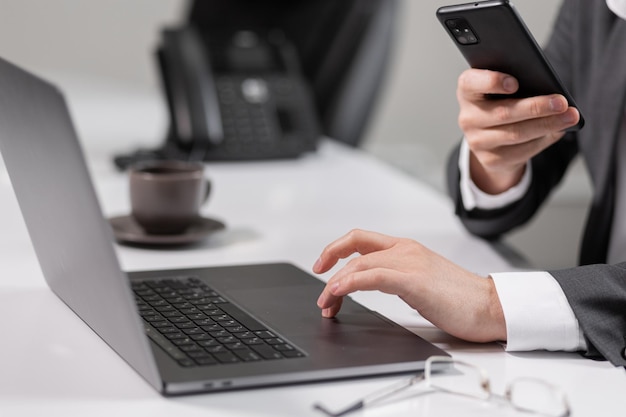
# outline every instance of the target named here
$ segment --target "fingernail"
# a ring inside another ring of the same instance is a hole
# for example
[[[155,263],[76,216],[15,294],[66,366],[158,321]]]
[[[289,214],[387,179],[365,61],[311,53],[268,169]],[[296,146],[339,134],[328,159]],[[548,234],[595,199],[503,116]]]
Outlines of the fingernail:
[[[325,318],[329,318],[331,317],[331,313],[329,308],[327,308],[322,310],[322,316]]]
[[[321,264],[321,258],[318,258],[314,264],[313,267],[313,271],[315,272],[320,270]]]
[[[323,292],[319,297],[317,301],[317,306],[321,308],[325,304],[326,298]]]
[[[576,122],[576,114],[573,112],[566,112],[560,116],[562,122],[566,124],[571,124]]]
[[[551,98],[549,104],[551,111],[556,112],[561,112],[565,111],[567,107],[565,103],[560,98],[554,97],[555,98]]]
[[[505,77],[502,82],[502,85],[505,91],[510,92],[515,92],[517,88],[517,83],[515,79],[511,77]]]

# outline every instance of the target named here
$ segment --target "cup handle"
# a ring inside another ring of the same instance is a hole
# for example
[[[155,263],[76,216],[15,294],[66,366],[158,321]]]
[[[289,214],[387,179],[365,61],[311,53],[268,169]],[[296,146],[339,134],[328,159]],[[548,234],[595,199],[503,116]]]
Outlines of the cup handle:
[[[207,201],[210,194],[211,193],[212,183],[210,180],[207,180],[204,194],[203,201],[202,199],[203,204]]]

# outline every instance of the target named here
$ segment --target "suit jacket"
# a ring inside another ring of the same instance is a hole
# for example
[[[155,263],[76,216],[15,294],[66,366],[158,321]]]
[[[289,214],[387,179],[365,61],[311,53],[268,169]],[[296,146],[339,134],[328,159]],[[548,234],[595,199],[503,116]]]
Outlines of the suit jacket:
[[[626,104],[626,22],[611,13],[603,0],[565,0],[558,15],[553,32],[545,51],[551,63],[574,97],[586,120],[586,126],[579,132],[566,134],[561,140],[532,159],[533,178],[529,190],[522,199],[506,207],[495,210],[464,210],[459,188],[458,147],[451,154],[448,165],[448,190],[455,203],[457,214],[470,232],[488,239],[495,239],[531,218],[561,180],[574,157],[581,153],[593,183],[593,195],[580,251],[580,263],[587,266],[559,271],[550,271],[562,288],[571,305],[585,335],[589,348],[585,355],[605,358],[617,365],[626,366],[626,263],[613,266],[605,265],[610,237],[615,199],[615,147]]]

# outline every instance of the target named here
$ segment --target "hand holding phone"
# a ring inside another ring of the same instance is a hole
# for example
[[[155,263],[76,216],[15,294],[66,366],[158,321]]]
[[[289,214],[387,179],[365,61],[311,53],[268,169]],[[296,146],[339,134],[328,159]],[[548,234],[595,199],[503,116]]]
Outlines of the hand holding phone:
[[[507,96],[495,95],[494,98],[507,97],[517,97],[521,98],[553,94],[561,94],[567,99],[569,106],[577,108],[580,114],[579,122],[569,130],[577,130],[584,126],[584,119],[572,96],[564,86],[515,8],[508,0],[489,0],[441,7],[435,14],[472,68],[493,70],[512,75],[519,81],[519,88],[516,93]]]

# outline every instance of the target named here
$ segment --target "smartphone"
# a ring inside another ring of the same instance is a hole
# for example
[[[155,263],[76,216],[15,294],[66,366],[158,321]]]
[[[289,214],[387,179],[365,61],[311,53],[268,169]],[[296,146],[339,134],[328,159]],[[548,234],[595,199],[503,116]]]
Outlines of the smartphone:
[[[511,2],[507,0],[489,0],[441,7],[436,12],[437,17],[471,67],[473,68],[493,70],[513,75],[519,81],[519,90],[513,95],[492,95],[493,98],[510,97],[528,97],[552,94],[561,94],[566,98],[570,106],[577,108],[580,114],[579,123],[567,130],[577,130],[583,127],[584,119],[572,96],[563,85],[555,71],[548,61],[540,47]]]

